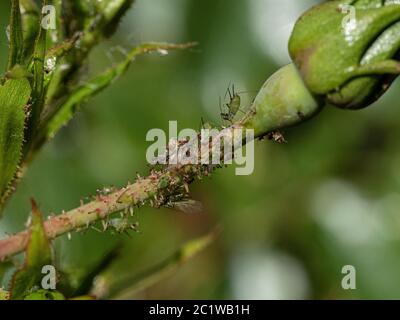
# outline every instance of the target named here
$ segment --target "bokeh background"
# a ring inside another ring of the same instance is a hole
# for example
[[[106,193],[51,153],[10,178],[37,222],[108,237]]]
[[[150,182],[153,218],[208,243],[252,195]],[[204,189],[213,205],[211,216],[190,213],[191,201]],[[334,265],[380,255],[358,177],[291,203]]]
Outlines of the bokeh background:
[[[400,107],[400,89],[398,81],[386,95],[371,107],[357,112],[327,108],[315,118],[301,126],[284,131],[288,144],[280,145],[267,141],[256,142],[255,171],[251,176],[236,176],[233,167],[218,171],[209,178],[194,184],[191,189],[193,198],[204,202],[204,213],[188,215],[165,209],[140,208],[137,218],[140,224],[140,233],[133,233],[129,236],[89,231],[84,234],[72,234],[70,241],[66,235],[56,240],[57,260],[61,267],[78,275],[83,274],[119,242],[123,245],[120,255],[106,272],[109,281],[128,275],[138,274],[166,258],[186,241],[206,233],[219,223],[225,229],[212,246],[177,270],[173,275],[129,298],[136,299],[309,299],[400,298]],[[245,101],[253,99],[255,92],[276,69],[289,62],[287,43],[291,29],[297,17],[307,8],[320,1],[304,0],[137,0],[114,37],[96,49],[92,55],[89,73],[101,71],[123,58],[109,49],[119,45],[127,49],[143,41],[200,42],[198,48],[165,56],[153,55],[139,58],[123,78],[85,105],[74,121],[43,149],[10,203],[0,224],[0,237],[22,229],[29,214],[29,197],[38,201],[43,212],[49,214],[76,207],[84,197],[95,194],[96,189],[108,186],[122,186],[135,178],[137,172],[144,176],[147,171],[145,152],[150,143],[145,141],[147,130],[154,128],[168,129],[168,120],[177,120],[180,128],[199,128],[201,117],[213,123],[221,123],[218,101],[232,82],[239,91],[249,91],[242,96]],[[0,64],[4,71],[7,49],[6,28],[9,3],[0,1]],[[353,265],[357,272],[357,290],[343,290],[341,286],[343,265]]]

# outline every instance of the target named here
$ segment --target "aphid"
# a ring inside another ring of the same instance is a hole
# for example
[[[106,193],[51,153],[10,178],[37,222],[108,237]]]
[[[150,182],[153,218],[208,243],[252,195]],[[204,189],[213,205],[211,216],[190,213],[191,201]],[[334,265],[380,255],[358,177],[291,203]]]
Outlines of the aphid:
[[[111,187],[105,187],[101,189],[97,189],[96,191],[98,195],[106,196],[110,194],[115,191],[116,191],[116,188],[113,186],[109,186]]]
[[[131,223],[128,218],[114,218],[116,219],[111,219],[109,222],[109,226],[116,232],[120,234],[124,233],[128,235],[128,231],[131,230],[138,231],[138,222],[134,223]]]
[[[203,207],[201,202],[195,200],[189,199],[185,199],[183,200],[171,203],[171,207],[177,210],[187,214],[198,214],[202,212],[203,212]]]
[[[240,109],[241,103],[241,98],[239,94],[235,92],[235,89],[233,84],[231,88],[228,87],[226,95],[229,95],[229,102],[224,104],[224,105],[228,110],[228,112],[223,112],[221,107],[221,103],[220,102],[221,115],[222,119],[227,121],[232,122],[235,116]]]
[[[269,140],[272,140],[278,143],[282,144],[287,143],[287,142],[283,135],[280,131],[272,131],[274,132],[270,132],[267,136]]]
[[[200,130],[211,130],[213,128],[211,124],[207,122],[204,121],[203,117],[201,117]]]

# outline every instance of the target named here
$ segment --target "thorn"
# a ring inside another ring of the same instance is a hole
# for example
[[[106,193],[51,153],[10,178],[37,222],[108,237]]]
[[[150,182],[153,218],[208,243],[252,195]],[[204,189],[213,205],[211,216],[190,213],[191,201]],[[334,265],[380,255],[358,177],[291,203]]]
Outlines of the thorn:
[[[36,201],[32,198],[30,199],[31,203],[32,211],[37,211],[38,209],[38,207]]]
[[[184,186],[186,193],[189,193],[190,189],[189,191],[189,185],[186,183],[184,183]]]

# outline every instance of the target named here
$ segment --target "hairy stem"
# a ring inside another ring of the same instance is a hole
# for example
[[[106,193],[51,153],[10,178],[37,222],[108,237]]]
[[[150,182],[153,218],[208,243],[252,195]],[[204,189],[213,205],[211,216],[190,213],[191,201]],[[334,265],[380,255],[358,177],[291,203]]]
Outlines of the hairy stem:
[[[210,174],[218,165],[190,164],[177,164],[167,166],[160,170],[154,170],[145,178],[137,178],[134,184],[129,184],[125,187],[108,195],[97,195],[94,200],[62,214],[49,218],[44,224],[47,235],[49,239],[53,239],[68,232],[75,231],[86,228],[93,223],[99,220],[107,219],[111,214],[124,211],[133,207],[137,207],[148,204],[154,207],[160,207],[169,203],[171,198],[181,195],[187,195],[188,191],[188,185],[194,181]],[[27,245],[30,231],[25,230],[0,241],[0,261],[4,260],[23,251]],[[237,142],[242,140],[242,136],[235,133],[244,127],[240,124],[234,124],[220,132],[212,141],[219,141],[224,136],[229,136],[234,137],[233,151],[240,146]],[[214,152],[216,148],[223,148],[220,143],[210,145],[210,149],[206,150],[202,149],[200,153],[200,157],[204,156],[204,152]],[[222,155],[226,160],[232,157],[234,153]]]
[[[64,126],[73,118],[76,106],[85,100],[94,96],[109,86],[126,72],[133,61],[139,56],[154,52],[166,53],[172,50],[182,50],[192,48],[198,44],[194,42],[179,44],[151,42],[141,44],[129,51],[123,61],[108,69],[104,72],[95,76],[84,84],[75,88],[69,93],[69,97],[59,106],[44,106],[47,112],[41,117],[43,118],[38,126],[35,137],[24,146],[28,150],[20,164],[20,167],[13,182],[13,190],[15,190],[27,171],[30,164],[43,145],[51,139]],[[49,52],[49,56],[56,56],[58,51],[67,50],[71,44],[75,43],[76,39],[66,43],[66,47],[61,47],[55,48]],[[13,192],[5,194],[0,204],[0,213],[7,203]]]

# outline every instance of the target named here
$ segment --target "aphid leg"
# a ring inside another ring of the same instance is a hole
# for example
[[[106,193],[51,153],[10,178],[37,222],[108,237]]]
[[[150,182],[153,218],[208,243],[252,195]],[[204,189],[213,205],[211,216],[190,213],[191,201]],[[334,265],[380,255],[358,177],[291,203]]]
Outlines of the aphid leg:
[[[103,231],[106,231],[108,228],[108,221],[106,221],[102,220],[102,223]]]
[[[222,119],[226,121],[229,120],[229,115],[230,114],[223,112],[222,108],[221,97],[219,97],[219,103],[220,115]]]
[[[229,82],[227,89],[225,93],[224,99],[226,99],[229,94],[229,96],[230,100],[232,96],[231,95],[230,89],[231,85],[231,82]]]

